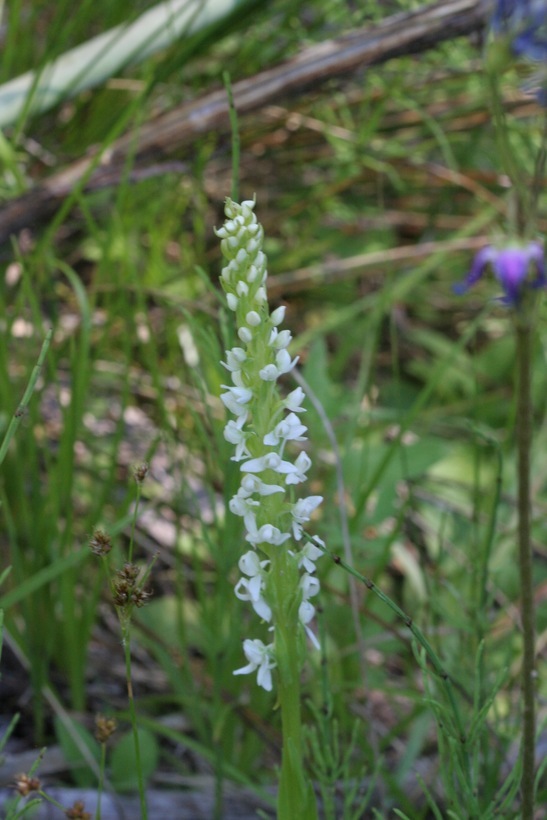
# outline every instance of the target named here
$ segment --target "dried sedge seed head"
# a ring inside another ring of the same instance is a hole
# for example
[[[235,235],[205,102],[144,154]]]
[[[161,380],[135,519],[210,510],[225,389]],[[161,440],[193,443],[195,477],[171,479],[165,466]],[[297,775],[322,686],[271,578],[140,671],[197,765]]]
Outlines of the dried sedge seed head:
[[[146,478],[149,471],[149,467],[148,463],[144,462],[136,467],[135,466],[134,473],[134,477],[137,484],[142,484]]]
[[[148,601],[152,594],[150,591],[138,588],[135,588],[131,596],[131,603],[135,606],[139,608],[145,605]]]
[[[126,581],[119,581],[114,584],[113,595],[113,600],[116,607],[124,607],[128,605],[133,589]]]
[[[95,717],[95,737],[98,742],[102,744],[106,743],[111,736],[117,729],[117,721],[113,718],[109,718],[100,714]]]
[[[96,528],[89,542],[89,546],[94,554],[100,557],[107,555],[112,550],[112,541],[110,536],[102,530]]]
[[[117,575],[119,579],[129,582],[134,582],[139,574],[139,567],[132,563],[126,562],[121,569],[117,571]]]
[[[116,573],[117,577],[114,583],[113,594],[114,603],[116,607],[122,607],[130,606],[143,607],[152,593],[140,587],[137,582],[137,578],[139,574],[139,569],[135,564],[127,563]]]
[[[73,820],[91,820],[91,814],[85,811],[85,807],[83,801],[76,801],[70,809],[66,810],[65,815],[67,818],[71,818]]]
[[[15,777],[14,786],[17,791],[21,796],[25,797],[34,791],[39,791],[41,787],[41,783],[38,778],[27,776],[29,775],[23,773],[18,775]]]

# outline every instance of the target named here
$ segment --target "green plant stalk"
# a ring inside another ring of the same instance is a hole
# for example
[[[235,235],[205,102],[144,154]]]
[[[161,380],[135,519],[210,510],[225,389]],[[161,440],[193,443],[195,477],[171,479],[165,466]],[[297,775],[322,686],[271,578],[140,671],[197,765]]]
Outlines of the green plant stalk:
[[[504,107],[500,92],[498,73],[487,72],[487,81],[493,121],[494,123],[497,146],[503,167],[508,175],[517,194],[513,201],[514,206],[514,212],[508,214],[510,221],[516,229],[517,234],[525,237],[527,220],[526,215],[530,213],[531,200],[529,187],[524,181],[526,177],[518,163],[518,153],[512,149],[507,126]]]
[[[126,673],[126,683],[128,695],[129,710],[135,749],[136,768],[139,796],[141,815],[141,820],[147,820],[148,816],[144,783],[141,760],[137,720],[134,695],[132,683],[131,664],[130,631],[129,617],[126,624],[122,623],[122,641],[124,649]]]
[[[142,487],[141,483],[137,482],[136,497],[133,516],[132,515],[131,529],[128,553],[128,559],[129,563],[133,563],[134,541],[135,534],[137,519],[138,521],[138,513],[142,492]]]
[[[33,370],[21,401],[12,418],[0,447],[0,463],[1,465],[7,453],[9,445],[19,426],[23,417],[35,387],[47,354],[53,335],[53,329],[50,329],[47,334],[42,346],[37,362]]]
[[[283,743],[281,769],[279,779],[277,810],[278,820],[291,820],[297,817],[303,820],[316,820],[318,815],[315,796],[311,783],[306,775],[303,764],[303,737],[301,715],[301,686],[300,679],[302,662],[298,644],[299,624],[298,612],[299,598],[294,592],[298,585],[298,573],[286,550],[281,550],[276,553],[272,552],[272,581],[273,607],[275,614],[275,645],[278,664],[278,696],[281,714]]]
[[[100,774],[97,789],[97,803],[95,816],[95,820],[101,820],[101,805],[104,788],[104,784],[106,765],[106,743],[102,742],[100,745],[101,750],[100,757]]]
[[[237,112],[234,101],[230,73],[224,70],[222,77],[228,98],[230,119],[232,138],[232,180],[231,197],[233,201],[239,202],[239,177],[240,155],[240,141]]]
[[[533,820],[534,815],[535,745],[536,724],[535,705],[535,624],[532,566],[531,525],[530,503],[531,497],[530,474],[530,457],[532,430],[531,365],[533,323],[527,309],[516,313],[516,364],[518,377],[517,392],[517,420],[516,429],[518,484],[518,553],[520,584],[523,652],[522,663],[522,731],[521,748],[522,762],[521,785],[521,820]]]

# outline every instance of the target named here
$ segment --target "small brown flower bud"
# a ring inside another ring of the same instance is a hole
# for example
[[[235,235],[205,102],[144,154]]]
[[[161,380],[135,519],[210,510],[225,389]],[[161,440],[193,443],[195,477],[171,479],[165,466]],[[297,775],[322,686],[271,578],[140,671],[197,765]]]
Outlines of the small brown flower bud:
[[[139,608],[145,605],[150,597],[152,593],[150,591],[136,587],[133,591],[131,596],[131,600],[134,605]]]
[[[146,478],[148,474],[149,470],[149,465],[145,462],[144,462],[136,467],[135,466],[134,473],[134,477],[137,484],[142,484]]]
[[[129,563],[125,563],[123,567],[119,570],[117,572],[118,577],[122,580],[130,582],[134,582],[138,576],[139,572],[139,567],[134,564]]]
[[[95,718],[95,737],[100,744],[106,743],[110,737],[117,729],[117,721],[113,718],[109,718],[102,715],[97,715]]]
[[[90,548],[94,554],[101,557],[106,555],[112,550],[112,542],[110,536],[102,530],[98,529],[94,531],[89,543]]]
[[[34,777],[30,777],[26,774],[23,773],[16,776],[14,786],[20,795],[24,797],[28,796],[31,792],[40,790],[41,786],[40,780]]]
[[[85,811],[85,807],[83,801],[76,801],[71,808],[66,811],[65,814],[67,818],[71,818],[71,820],[91,820],[91,814]]]

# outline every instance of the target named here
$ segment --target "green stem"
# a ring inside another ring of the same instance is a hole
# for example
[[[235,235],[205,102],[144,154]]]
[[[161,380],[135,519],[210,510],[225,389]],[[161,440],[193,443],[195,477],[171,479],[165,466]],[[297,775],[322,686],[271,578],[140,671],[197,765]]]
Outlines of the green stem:
[[[33,369],[22,399],[11,420],[4,438],[0,447],[0,464],[2,463],[8,451],[9,445],[19,426],[24,415],[35,387],[47,354],[53,335],[53,330],[49,329],[41,348],[37,363]]]
[[[106,766],[106,744],[104,741],[101,745],[100,768],[100,773],[97,791],[97,803],[96,807],[95,820],[101,820],[101,805],[104,788],[104,782]]]
[[[521,778],[522,820],[533,820],[534,812],[535,738],[536,720],[535,709],[535,622],[532,568],[531,527],[530,502],[531,495],[530,478],[530,455],[532,432],[531,355],[532,323],[526,310],[517,316],[516,327],[516,362],[518,378],[517,393],[517,419],[516,432],[518,459],[518,543],[523,650],[522,669],[522,698],[523,706],[521,751],[522,755],[522,771]]]
[[[506,120],[504,105],[499,86],[499,77],[497,73],[487,72],[487,80],[489,88],[492,115],[495,127],[495,133],[499,155],[501,159],[503,168],[511,181],[514,194],[514,213],[509,215],[518,235],[526,235],[526,216],[530,211],[530,191],[528,185],[524,182],[526,178],[518,161],[518,153],[513,150],[510,140]]]
[[[135,749],[136,767],[140,804],[141,814],[141,820],[147,820],[148,816],[143,776],[142,770],[138,729],[134,697],[132,684],[131,665],[130,634],[130,629],[128,624],[125,628],[122,624],[122,638],[125,656],[126,674],[126,683],[127,687],[129,708]]]
[[[225,88],[228,98],[231,129],[232,145],[232,178],[231,199],[237,203],[239,200],[239,177],[240,155],[240,140],[237,111],[234,100],[230,74],[228,71],[224,71],[222,76]]]
[[[277,807],[277,820],[317,820],[317,807],[312,785],[304,772],[301,709],[301,694],[300,677],[302,664],[300,651],[301,631],[298,615],[299,596],[294,590],[298,588],[298,574],[286,551],[281,551],[272,559],[272,574],[274,586],[275,636],[275,650],[278,674],[278,696],[281,713],[283,743]]]

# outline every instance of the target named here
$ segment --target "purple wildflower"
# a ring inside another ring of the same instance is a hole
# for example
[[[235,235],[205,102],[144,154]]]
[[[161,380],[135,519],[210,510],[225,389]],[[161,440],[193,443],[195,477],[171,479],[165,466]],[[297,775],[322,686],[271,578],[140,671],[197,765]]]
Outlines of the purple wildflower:
[[[496,37],[506,37],[511,51],[516,58],[525,58],[531,61],[545,64],[547,60],[547,0],[497,0],[491,24],[492,31]],[[535,92],[541,105],[547,105],[547,78],[541,70],[531,78],[525,89]]]
[[[492,30],[497,35],[508,35],[512,37],[511,46],[514,54],[536,61],[541,61],[547,59],[547,0],[498,0],[492,20]]]
[[[503,288],[505,294],[503,301],[506,305],[517,306],[520,302],[523,290],[528,287],[534,289],[546,287],[547,283],[545,272],[544,250],[540,242],[529,242],[526,246],[511,245],[501,249],[490,246],[484,248],[476,254],[469,272],[465,280],[454,288],[455,292],[460,294],[464,293],[476,283],[482,276],[487,266],[491,267],[495,276]]]

